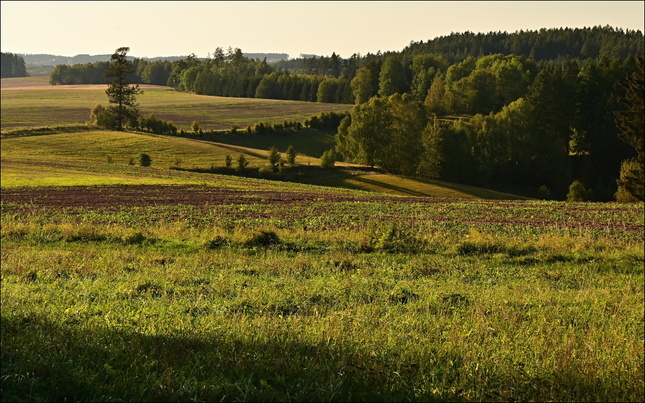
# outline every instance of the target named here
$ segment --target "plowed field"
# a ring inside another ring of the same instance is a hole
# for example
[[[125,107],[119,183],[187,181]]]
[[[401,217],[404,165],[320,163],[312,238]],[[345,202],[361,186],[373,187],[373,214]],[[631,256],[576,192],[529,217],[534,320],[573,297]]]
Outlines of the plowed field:
[[[574,228],[628,234],[642,238],[644,227],[640,211],[628,205],[592,203],[573,203],[447,199],[360,194],[331,190],[292,191],[286,190],[245,190],[203,185],[117,185],[113,186],[88,186],[21,188],[2,189],[2,212],[17,212],[25,211],[80,208],[101,211],[122,210],[135,207],[149,208],[180,205],[210,208],[217,206],[252,205],[273,206],[270,210],[238,212],[226,211],[235,217],[264,215],[288,217],[305,215],[334,216],[340,221],[349,215],[362,220],[413,222],[457,223],[478,228],[501,227],[530,228]],[[294,208],[303,203],[307,205],[306,209]]]
[[[180,205],[200,206],[209,205],[236,204],[287,204],[311,200],[320,200],[341,202],[346,201],[362,202],[395,200],[401,202],[408,200],[418,202],[419,198],[397,198],[385,196],[367,196],[363,197],[345,196],[338,192],[267,191],[239,190],[210,186],[168,185],[130,185],[126,186],[87,186],[2,189],[2,204],[12,203],[27,205],[34,207],[83,207],[95,209],[102,209],[114,207],[134,207]],[[431,201],[436,199],[426,199]]]

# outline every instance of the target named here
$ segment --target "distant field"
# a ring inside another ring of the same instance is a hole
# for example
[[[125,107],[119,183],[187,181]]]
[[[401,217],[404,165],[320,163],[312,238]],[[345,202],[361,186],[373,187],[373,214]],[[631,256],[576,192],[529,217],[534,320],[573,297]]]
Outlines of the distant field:
[[[193,121],[197,121],[203,130],[228,130],[235,126],[243,128],[262,122],[281,123],[286,120],[304,122],[307,118],[324,111],[349,111],[353,105],[329,104],[293,101],[205,96],[175,91],[169,87],[142,85],[144,93],[137,98],[142,114],[155,114],[158,118],[171,121],[188,131]],[[48,77],[31,77],[1,79],[2,99],[1,105],[2,119],[0,126],[2,130],[22,128],[85,123],[89,118],[90,109],[97,104],[108,105],[107,97],[104,92],[106,85],[60,86],[48,86]]]

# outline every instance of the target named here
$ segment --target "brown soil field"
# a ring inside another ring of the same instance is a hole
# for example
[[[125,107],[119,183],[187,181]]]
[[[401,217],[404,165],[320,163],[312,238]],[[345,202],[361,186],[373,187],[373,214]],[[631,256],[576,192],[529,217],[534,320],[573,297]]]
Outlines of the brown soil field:
[[[401,198],[375,195],[362,197],[346,196],[339,192],[267,191],[240,190],[210,186],[184,185],[117,185],[113,186],[83,186],[61,187],[17,188],[1,189],[1,198],[4,209],[8,203],[32,207],[82,207],[96,209],[178,205],[198,206],[230,204],[288,204],[311,200],[319,200],[339,202],[347,201],[354,202],[382,201],[395,200],[399,202],[420,202],[420,198]],[[427,201],[437,202],[437,199],[428,199]]]
[[[92,85],[58,85],[36,86],[8,87],[2,86],[1,91],[5,93],[27,91],[54,90],[59,89],[90,90],[103,90],[107,89],[107,85],[101,84],[94,84]],[[151,85],[144,84],[140,85],[140,89],[144,91],[155,90],[174,90],[170,87]]]
[[[491,226],[549,228],[572,228],[605,231],[611,233],[631,233],[642,237],[645,227],[637,221],[603,218],[599,215],[605,207],[601,204],[581,203],[565,207],[566,214],[559,216],[549,209],[561,211],[562,205],[542,209],[542,217],[534,218],[535,211],[528,213],[525,201],[508,201],[449,199],[389,196],[385,195],[354,195],[332,190],[328,191],[322,190],[303,191],[243,190],[203,185],[116,185],[112,186],[88,186],[21,188],[1,189],[0,196],[3,213],[18,213],[38,210],[86,208],[101,211],[117,211],[134,207],[191,206],[206,208],[221,205],[248,205],[283,206],[269,215],[291,216],[303,214],[302,210],[289,207],[311,202],[309,214],[319,210],[315,203],[345,203],[379,203],[383,209],[387,205],[407,205],[416,204],[422,213],[405,216],[393,211],[370,218],[384,221],[409,222],[422,221],[462,223],[470,226],[487,228]],[[237,216],[268,216],[260,211],[230,213]],[[510,217],[489,213],[495,208],[511,212]],[[362,213],[371,216],[370,207]],[[339,212],[320,211],[321,215]]]
[[[86,90],[103,90],[107,89],[107,84],[79,85],[52,85],[48,83],[49,77],[47,76],[43,76],[41,77],[26,77],[6,79],[0,80],[0,88],[2,93],[6,93],[26,91],[57,90],[63,89]],[[152,90],[172,90],[172,87],[153,85],[143,84],[139,86],[143,91]]]

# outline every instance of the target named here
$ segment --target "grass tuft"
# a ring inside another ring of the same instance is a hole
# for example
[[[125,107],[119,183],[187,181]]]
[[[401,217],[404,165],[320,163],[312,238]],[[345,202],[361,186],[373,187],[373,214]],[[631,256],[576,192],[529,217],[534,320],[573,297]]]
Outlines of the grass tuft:
[[[262,230],[254,235],[243,244],[247,247],[274,247],[281,244],[282,242],[278,235],[273,231],[268,231]]]

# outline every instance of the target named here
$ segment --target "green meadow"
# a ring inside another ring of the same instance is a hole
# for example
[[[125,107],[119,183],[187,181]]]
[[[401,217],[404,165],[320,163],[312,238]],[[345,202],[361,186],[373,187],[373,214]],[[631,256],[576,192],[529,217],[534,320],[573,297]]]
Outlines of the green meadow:
[[[189,131],[193,121],[197,121],[203,130],[230,130],[233,126],[244,129],[261,122],[273,124],[288,121],[302,121],[321,112],[338,112],[351,110],[352,105],[313,103],[309,102],[217,97],[178,92],[169,87],[143,85],[143,93],[137,97],[142,115],[153,114],[160,119],[174,122],[179,127]],[[57,126],[84,123],[89,120],[90,109],[97,104],[109,106],[104,90],[108,87],[104,85],[65,86],[48,86],[48,76],[39,78],[17,78],[1,79],[3,88],[1,106],[3,118],[0,126],[3,131],[46,126]]]
[[[442,181],[422,181],[384,174],[344,163],[331,170],[320,169],[317,151],[327,149],[330,134],[310,131],[272,137],[216,135],[179,137],[99,130],[82,125],[94,103],[106,104],[102,90],[65,88],[34,91],[22,90],[2,95],[1,182],[1,401],[507,401],[642,401],[644,397],[644,204],[546,202]],[[204,100],[200,124],[235,121],[248,125],[266,121],[301,120],[324,110],[324,105],[312,103],[242,118],[251,104],[265,101],[203,97],[163,90],[142,95],[157,98],[154,114],[167,120],[162,103],[188,126],[195,116],[188,113],[197,98]],[[303,150],[292,170],[305,172],[302,183],[209,173],[211,167],[223,168],[225,155],[246,157],[252,170],[265,166],[268,147],[275,144],[283,153],[289,143]],[[232,121],[208,113],[219,101]],[[152,166],[139,167],[138,154],[150,154]],[[78,120],[68,111],[79,108]]]

